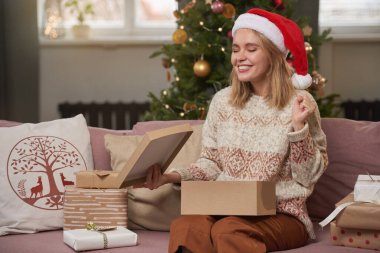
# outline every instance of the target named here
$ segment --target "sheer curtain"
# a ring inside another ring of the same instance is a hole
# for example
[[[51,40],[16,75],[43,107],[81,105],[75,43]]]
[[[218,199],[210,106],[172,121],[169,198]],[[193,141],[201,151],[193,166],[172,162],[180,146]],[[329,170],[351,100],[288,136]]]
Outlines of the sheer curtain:
[[[39,68],[39,49],[37,19],[37,0],[12,0],[10,1],[0,1],[0,117],[4,119],[25,122],[37,122],[38,120]]]

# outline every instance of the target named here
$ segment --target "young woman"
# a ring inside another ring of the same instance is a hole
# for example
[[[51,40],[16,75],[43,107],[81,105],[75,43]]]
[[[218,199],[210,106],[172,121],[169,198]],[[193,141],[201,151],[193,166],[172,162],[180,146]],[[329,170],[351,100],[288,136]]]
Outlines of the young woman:
[[[220,91],[213,97],[203,129],[201,157],[188,168],[177,169],[167,174],[161,174],[158,166],[151,166],[145,186],[154,189],[166,183],[179,183],[183,180],[241,180],[276,181],[277,214],[273,216],[250,217],[228,216],[183,216],[172,222],[170,234],[169,252],[194,252],[198,253],[215,252],[264,252],[291,249],[305,245],[309,238],[315,238],[312,225],[306,209],[306,199],[311,193],[316,182],[327,167],[326,140],[320,125],[320,117],[316,103],[308,92],[295,89],[306,88],[311,84],[311,78],[307,73],[307,60],[302,33],[294,22],[279,15],[258,9],[252,9],[238,17],[232,30],[233,34],[231,86]],[[294,70],[290,68],[286,60],[288,50],[293,54]]]

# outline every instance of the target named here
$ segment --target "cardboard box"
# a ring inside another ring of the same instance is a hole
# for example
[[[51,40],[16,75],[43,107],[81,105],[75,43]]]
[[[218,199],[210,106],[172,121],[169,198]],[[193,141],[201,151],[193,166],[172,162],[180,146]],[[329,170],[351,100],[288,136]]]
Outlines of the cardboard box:
[[[331,236],[330,240],[332,245],[359,248],[369,249],[373,249],[380,250],[380,230],[371,230],[353,229],[349,229],[338,227],[335,222],[330,222],[330,232]]]
[[[353,203],[345,208],[336,218],[336,222],[337,226],[344,228],[360,229],[375,230],[380,230],[380,205],[375,204],[371,203]],[[354,193],[350,193],[350,194],[336,204],[336,207],[345,203],[352,202],[354,201]]]
[[[80,229],[85,228],[87,222],[92,222],[99,226],[118,226],[127,227],[127,201],[128,203],[127,189],[90,189],[76,188],[72,186],[68,186],[65,188],[64,201],[64,230],[73,229]]]
[[[63,237],[64,242],[72,248],[77,251],[101,249],[129,246],[133,246],[137,245],[137,234],[125,228],[121,227],[117,227],[117,229],[108,231],[98,231],[83,229],[67,230],[63,232]]]
[[[203,215],[276,215],[276,209],[275,182],[239,181],[183,181],[181,185],[181,214],[184,215],[196,214]]]
[[[147,171],[150,166],[154,164],[160,164],[163,173],[164,172],[191,135],[193,130],[189,124],[185,124],[152,131],[146,133],[134,152],[123,169],[119,172],[107,171],[81,171],[76,174],[76,186],[83,188],[119,188],[145,182]]]

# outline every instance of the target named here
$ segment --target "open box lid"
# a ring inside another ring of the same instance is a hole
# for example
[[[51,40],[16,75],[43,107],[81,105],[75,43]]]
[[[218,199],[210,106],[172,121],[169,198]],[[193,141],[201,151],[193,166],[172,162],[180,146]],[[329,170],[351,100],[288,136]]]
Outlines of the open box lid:
[[[146,177],[148,168],[154,164],[160,164],[162,172],[164,172],[170,164],[191,135],[193,131],[189,123],[147,132],[135,150],[130,157],[122,170],[117,172],[111,171],[81,171],[76,174],[76,186],[84,188],[119,188],[144,182]]]

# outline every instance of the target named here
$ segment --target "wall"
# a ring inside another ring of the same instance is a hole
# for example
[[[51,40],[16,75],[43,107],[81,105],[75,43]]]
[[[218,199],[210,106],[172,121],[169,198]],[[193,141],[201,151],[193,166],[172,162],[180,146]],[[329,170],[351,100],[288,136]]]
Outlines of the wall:
[[[160,57],[149,59],[151,53],[160,48],[160,44],[142,44],[136,43],[120,45],[104,45],[100,43],[96,45],[41,45],[40,50],[40,120],[50,120],[59,118],[57,107],[59,103],[66,101],[75,102],[108,101],[112,102],[123,101],[148,101],[147,94],[151,91],[156,94],[169,85],[165,78],[165,72],[162,66]],[[336,93],[341,94],[343,100],[350,99],[358,100],[363,99],[380,99],[380,84],[378,80],[380,61],[380,44],[378,39],[377,41],[358,41],[354,42],[340,41],[325,43],[320,50],[320,68],[319,72],[327,78],[326,93]]]
[[[65,101],[72,102],[119,102],[117,101],[130,102],[132,101],[141,102],[149,101],[147,95],[150,91],[159,94],[159,91],[169,85],[166,80],[165,71],[162,66],[160,57],[150,59],[149,57],[152,53],[160,48],[160,45],[138,45],[134,43],[121,45],[103,44],[95,45],[43,45],[40,49],[40,120],[49,120],[59,118],[57,105]]]
[[[366,39],[368,40],[354,41],[340,40],[324,43],[321,48],[319,59],[320,68],[319,72],[327,78],[328,82],[325,89],[327,93],[335,93],[340,94],[343,101],[349,99],[357,101],[363,99],[371,100],[380,99],[380,83],[379,79],[380,69],[380,39]]]

